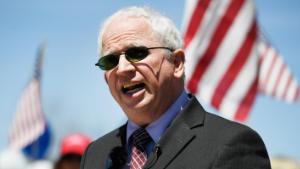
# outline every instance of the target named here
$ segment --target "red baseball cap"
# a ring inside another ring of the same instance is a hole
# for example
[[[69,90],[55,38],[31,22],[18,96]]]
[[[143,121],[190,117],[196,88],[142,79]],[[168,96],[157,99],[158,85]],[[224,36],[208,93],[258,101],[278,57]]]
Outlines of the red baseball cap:
[[[60,155],[63,156],[67,154],[74,154],[83,155],[84,152],[87,147],[91,142],[91,140],[88,136],[78,133],[70,135],[69,135],[63,138],[62,142],[61,143],[61,150]]]

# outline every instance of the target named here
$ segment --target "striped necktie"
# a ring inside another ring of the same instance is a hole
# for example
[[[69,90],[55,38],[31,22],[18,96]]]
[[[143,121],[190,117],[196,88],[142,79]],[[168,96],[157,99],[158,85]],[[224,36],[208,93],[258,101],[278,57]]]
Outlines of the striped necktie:
[[[142,168],[145,164],[147,160],[147,154],[145,150],[145,146],[150,142],[152,141],[152,139],[144,128],[140,128],[134,132],[131,137],[132,137],[132,149],[131,154],[130,169],[142,169]]]

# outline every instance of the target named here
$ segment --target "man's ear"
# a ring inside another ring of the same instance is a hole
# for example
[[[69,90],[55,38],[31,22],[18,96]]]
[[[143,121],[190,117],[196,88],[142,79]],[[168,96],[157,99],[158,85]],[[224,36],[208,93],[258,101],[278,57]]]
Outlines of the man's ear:
[[[106,82],[107,83],[108,83],[106,75],[106,73],[104,73],[104,78]]]
[[[182,78],[180,77],[184,76],[184,71],[185,55],[183,49],[177,49],[172,53],[174,54],[170,57],[173,57],[172,62],[173,60],[174,68],[174,73],[175,77]]]

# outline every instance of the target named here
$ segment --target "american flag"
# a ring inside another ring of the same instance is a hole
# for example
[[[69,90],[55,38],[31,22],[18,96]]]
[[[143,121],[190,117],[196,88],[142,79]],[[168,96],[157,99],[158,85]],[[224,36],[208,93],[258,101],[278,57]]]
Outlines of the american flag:
[[[22,150],[31,158],[41,158],[44,154],[48,146],[49,142],[49,131],[43,112],[41,102],[40,89],[41,71],[45,49],[45,44],[42,44],[38,52],[34,73],[33,77],[27,86],[24,90],[19,101],[15,115],[9,135],[9,143],[11,148]]]
[[[259,28],[256,17],[255,6],[253,0],[186,0],[185,13],[184,12],[183,27],[184,45],[186,52],[186,67],[187,89],[194,94],[200,99],[211,105],[228,118],[239,121],[245,121],[247,118],[258,92],[273,96],[288,102],[295,102],[299,96],[299,85],[277,51],[271,46],[263,35]]]

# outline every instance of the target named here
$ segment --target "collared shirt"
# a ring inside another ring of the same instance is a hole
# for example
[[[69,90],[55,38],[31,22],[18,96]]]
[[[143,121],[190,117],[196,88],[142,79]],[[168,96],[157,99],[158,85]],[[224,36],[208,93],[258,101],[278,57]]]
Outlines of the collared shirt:
[[[159,140],[162,135],[172,121],[182,109],[185,106],[189,99],[188,100],[188,95],[186,91],[184,90],[174,103],[169,107],[165,113],[163,113],[161,117],[147,126],[146,130],[149,134],[154,142],[151,142],[153,143],[147,145],[146,150],[147,154],[149,155],[152,150],[154,146]],[[129,142],[129,139],[133,132],[139,128],[140,128],[138,125],[133,122],[129,120],[128,119],[127,129],[126,133],[127,133],[126,137],[128,154],[130,158],[131,156],[131,148],[132,148]]]

